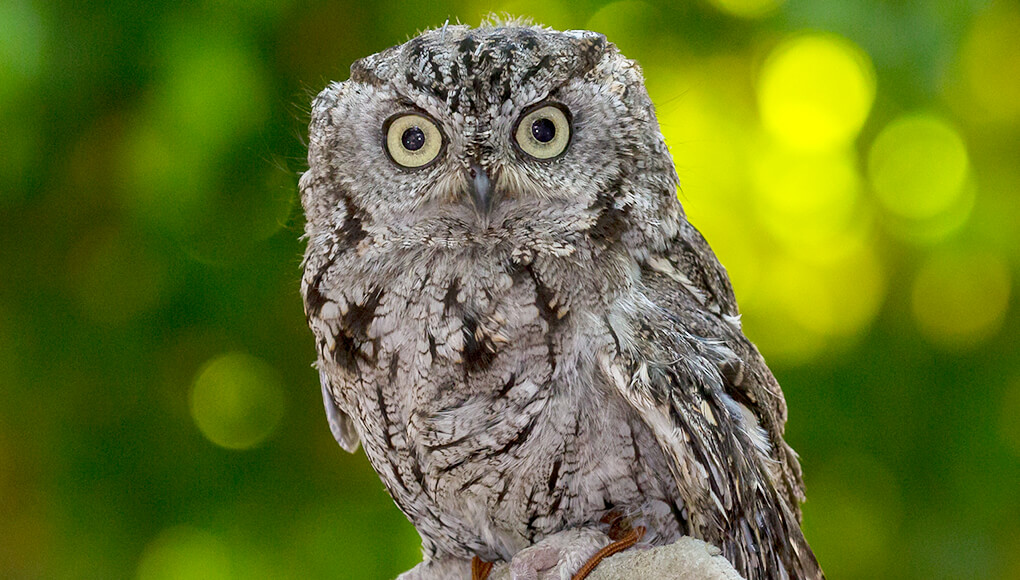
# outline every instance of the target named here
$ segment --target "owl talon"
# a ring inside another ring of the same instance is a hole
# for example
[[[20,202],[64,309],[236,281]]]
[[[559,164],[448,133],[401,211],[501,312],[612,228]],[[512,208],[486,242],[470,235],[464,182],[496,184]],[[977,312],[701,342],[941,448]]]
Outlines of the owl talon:
[[[487,580],[490,573],[495,563],[484,561],[476,555],[472,558],[471,565],[472,580]]]
[[[617,553],[627,549],[635,545],[644,536],[646,529],[642,526],[638,526],[619,539],[601,549],[594,555],[572,576],[571,580],[584,580],[598,565],[603,560]]]

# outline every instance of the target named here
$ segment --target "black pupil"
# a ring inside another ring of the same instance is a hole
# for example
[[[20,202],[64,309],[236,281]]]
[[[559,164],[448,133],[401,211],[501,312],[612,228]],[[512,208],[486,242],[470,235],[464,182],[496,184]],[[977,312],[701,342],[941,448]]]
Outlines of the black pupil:
[[[549,118],[542,118],[533,122],[531,129],[533,137],[538,141],[542,143],[549,143],[555,136],[555,125]]]
[[[409,151],[416,151],[422,148],[425,143],[425,133],[418,127],[411,127],[404,131],[401,137],[402,146]]]

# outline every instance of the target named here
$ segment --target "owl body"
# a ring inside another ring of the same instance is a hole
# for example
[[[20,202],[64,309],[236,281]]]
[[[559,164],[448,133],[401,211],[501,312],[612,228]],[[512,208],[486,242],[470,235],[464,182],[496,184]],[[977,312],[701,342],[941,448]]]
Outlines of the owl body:
[[[797,458],[781,438],[786,409],[779,386],[741,329],[728,278],[702,237],[686,220],[676,196],[676,176],[638,69],[599,34],[504,23],[477,28],[446,26],[354,64],[350,81],[329,86],[313,103],[308,171],[300,181],[309,237],[302,283],[306,314],[316,340],[324,398],[334,436],[350,452],[360,444],[394,500],[420,532],[427,561],[448,558],[510,561],[526,547],[568,530],[598,530],[619,521],[646,527],[650,544],[666,544],[688,534],[715,544],[746,578],[821,577],[798,523],[802,486]]]

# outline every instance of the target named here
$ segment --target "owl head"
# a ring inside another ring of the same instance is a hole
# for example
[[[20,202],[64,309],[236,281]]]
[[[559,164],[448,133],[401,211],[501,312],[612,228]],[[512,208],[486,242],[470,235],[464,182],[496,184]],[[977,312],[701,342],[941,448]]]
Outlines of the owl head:
[[[331,84],[314,99],[310,128],[309,171],[302,177],[302,197],[313,245],[371,244],[372,252],[409,259],[438,254],[468,254],[486,259],[528,261],[539,255],[575,256],[582,247],[603,247],[623,242],[637,253],[674,235],[683,216],[676,198],[676,175],[638,68],[600,34],[586,31],[560,32],[536,26],[496,22],[479,27],[445,26],[353,63],[348,81]]]

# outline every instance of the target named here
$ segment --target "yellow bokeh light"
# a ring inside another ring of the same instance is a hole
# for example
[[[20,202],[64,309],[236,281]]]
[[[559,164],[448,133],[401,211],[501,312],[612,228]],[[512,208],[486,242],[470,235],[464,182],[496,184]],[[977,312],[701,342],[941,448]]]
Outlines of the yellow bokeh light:
[[[903,240],[919,245],[930,245],[945,239],[961,229],[968,221],[973,211],[976,199],[976,185],[972,179],[968,179],[965,183],[961,192],[951,206],[934,217],[923,220],[909,219],[894,215],[886,215],[884,221],[884,228],[890,233]]]
[[[851,336],[860,332],[873,320],[884,297],[885,283],[883,272],[873,252],[865,246],[857,251],[825,265],[807,263],[791,259],[782,260],[775,269],[777,295],[792,320],[822,336]]]
[[[245,449],[257,445],[269,436],[282,418],[285,398],[280,379],[273,368],[259,359],[242,353],[229,353],[213,359],[205,364],[197,375],[191,392],[190,405],[192,417],[202,434],[213,443],[229,449]]]
[[[960,59],[968,91],[974,102],[994,120],[1006,122],[1020,122],[1020,51],[1017,46],[1020,41],[1020,9],[1015,2],[1000,1],[994,3],[975,20],[960,51]]]
[[[819,318],[825,318],[831,310],[830,300],[825,282],[817,273],[804,264],[785,257],[773,258],[760,281],[763,286],[760,292],[764,295],[757,305],[749,305],[745,310],[749,316],[760,317],[759,310],[768,326],[760,342],[756,335],[754,339],[770,357],[787,364],[803,364],[817,357],[826,348],[826,336],[816,330]],[[810,322],[806,325],[802,322],[806,319]]]
[[[807,152],[783,147],[766,138],[751,159],[755,206],[758,219],[792,254],[815,261],[829,262],[861,247],[872,223],[870,217],[860,206],[860,177],[853,152],[844,149],[820,152]]]
[[[877,258],[868,246],[861,246],[855,251],[823,264],[801,260],[790,255],[777,255],[764,267],[754,301],[743,305],[749,321],[748,334],[770,358],[786,364],[801,364],[816,358],[834,341],[843,343],[860,335],[875,318],[885,297],[885,275]]]
[[[933,218],[950,209],[957,201],[962,192],[968,173],[969,162],[966,146],[957,131],[943,120],[929,114],[915,114],[896,119],[883,129],[870,148],[868,156],[868,175],[875,194],[884,207],[895,215],[908,219],[923,220]]]
[[[712,4],[722,11],[741,18],[758,18],[771,14],[786,1],[784,0],[709,0]]]
[[[672,153],[681,186],[692,202],[725,205],[739,199],[742,206],[747,194],[747,137],[753,132],[754,120],[740,94],[742,87],[732,81],[743,77],[746,73],[738,59],[719,57],[686,64],[676,64],[667,69],[649,72],[649,92],[654,100],[661,130]]]
[[[1009,303],[1011,281],[1008,266],[999,256],[982,253],[946,252],[932,256],[921,268],[914,281],[912,295],[912,310],[919,329],[932,342],[950,348],[964,348],[974,346],[998,331],[1004,319]]]
[[[163,531],[145,547],[136,572],[136,579],[141,580],[211,580],[228,579],[234,577],[229,550],[218,538],[209,532],[185,526],[177,526]]]
[[[758,85],[759,108],[763,124],[770,132],[791,146],[807,149],[821,149],[845,146],[855,138],[869,114],[875,95],[875,76],[869,57],[858,47],[844,38],[829,34],[810,34],[795,37],[776,47],[764,63]]]

